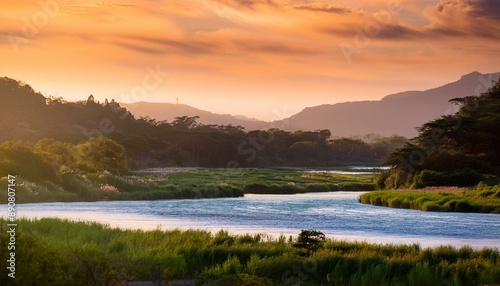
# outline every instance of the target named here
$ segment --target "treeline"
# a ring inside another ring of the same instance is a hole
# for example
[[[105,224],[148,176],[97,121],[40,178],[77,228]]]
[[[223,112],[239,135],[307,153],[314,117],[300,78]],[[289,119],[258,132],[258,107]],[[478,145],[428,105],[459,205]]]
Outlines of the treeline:
[[[457,112],[426,123],[419,128],[419,135],[404,146],[398,149],[386,159],[386,164],[391,166],[390,170],[384,172],[377,178],[377,187],[383,189],[406,188],[423,188],[429,186],[472,186],[477,184],[481,181],[491,185],[499,184],[495,177],[500,176],[500,79],[486,92],[480,95],[454,99],[450,101],[460,106]]]
[[[457,249],[445,246],[425,250],[416,245],[377,245],[365,243],[353,243],[328,239],[305,250],[297,247],[305,241],[288,237],[272,238],[264,234],[233,236],[224,231],[213,234],[206,231],[186,230],[161,231],[119,230],[93,223],[71,222],[54,219],[29,220],[19,219],[16,235],[16,281],[8,276],[8,251],[0,251],[0,285],[116,285],[133,281],[151,281],[159,286],[161,281],[184,280],[194,280],[197,285],[408,285],[495,285],[500,282],[500,253],[492,249],[474,250],[468,247]],[[0,235],[3,248],[8,241],[8,233],[3,230]],[[5,225],[6,221],[0,218],[0,225]]]
[[[404,137],[394,136],[386,138],[379,137],[367,142],[357,138],[331,138],[331,132],[326,130],[288,132],[275,128],[264,130],[245,131],[241,126],[225,125],[205,125],[197,122],[198,117],[177,117],[173,122],[161,121],[145,117],[136,118],[128,111],[113,100],[102,103],[96,101],[92,95],[86,101],[66,102],[62,98],[46,97],[35,91],[27,84],[5,77],[0,79],[0,142],[18,140],[33,145],[45,138],[52,139],[51,144],[72,144],[76,146],[83,144],[94,137],[103,137],[111,139],[123,147],[129,167],[133,169],[170,166],[235,167],[300,166],[329,166],[354,163],[365,164],[379,164],[393,151],[407,141]],[[60,152],[52,147],[51,152]]]

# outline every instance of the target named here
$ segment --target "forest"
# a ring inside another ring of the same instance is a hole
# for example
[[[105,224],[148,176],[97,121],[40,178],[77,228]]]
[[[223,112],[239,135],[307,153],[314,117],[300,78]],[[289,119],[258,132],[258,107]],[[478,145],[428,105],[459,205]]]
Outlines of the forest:
[[[81,162],[83,147],[96,152],[89,154],[95,158],[100,157],[99,152],[106,152],[99,143],[91,140],[104,142],[103,138],[113,140],[106,143],[121,160],[125,157],[131,170],[156,167],[177,166],[190,166],[231,168],[240,167],[297,166],[335,166],[354,163],[371,164],[380,164],[388,154],[408,141],[407,139],[396,135],[385,138],[376,134],[367,135],[362,138],[332,138],[330,130],[286,132],[270,125],[268,130],[244,130],[241,126],[225,125],[206,125],[197,123],[198,116],[189,117],[185,116],[177,117],[172,122],[158,121],[154,118],[142,117],[137,118],[113,100],[101,103],[96,101],[91,94],[86,101],[68,102],[62,98],[46,97],[32,89],[28,84],[5,77],[0,79],[0,127],[3,131],[0,135],[0,142],[21,140],[22,145],[38,156],[43,152],[47,155],[53,151],[57,164],[72,164],[67,167],[102,169],[103,165]],[[111,170],[107,171],[121,173],[126,170]],[[96,149],[85,147],[81,144],[92,145]],[[7,147],[3,145],[4,154]]]

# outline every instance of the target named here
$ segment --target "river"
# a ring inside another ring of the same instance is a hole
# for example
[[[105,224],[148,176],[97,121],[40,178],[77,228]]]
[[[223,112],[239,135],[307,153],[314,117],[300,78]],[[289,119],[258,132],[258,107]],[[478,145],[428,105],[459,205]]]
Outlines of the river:
[[[500,214],[442,213],[386,208],[357,203],[360,193],[344,192],[331,193],[315,193],[291,195],[248,195],[238,198],[183,200],[139,201],[112,201],[65,203],[38,203],[18,205],[17,212],[18,217],[36,218],[49,217],[65,218],[80,221],[95,221],[115,227],[131,229],[202,229],[214,232],[223,229],[235,234],[250,233],[265,233],[275,237],[281,235],[296,235],[303,229],[314,229],[322,231],[329,237],[352,241],[364,241],[376,243],[402,243],[407,244],[418,243],[424,247],[433,247],[441,245],[463,246],[468,245],[474,248],[492,247],[500,248]]]

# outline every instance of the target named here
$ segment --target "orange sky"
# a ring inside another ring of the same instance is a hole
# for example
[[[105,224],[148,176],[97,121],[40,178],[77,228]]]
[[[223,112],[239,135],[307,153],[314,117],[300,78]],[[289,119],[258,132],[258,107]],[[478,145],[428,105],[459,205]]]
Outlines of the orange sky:
[[[286,118],[308,106],[356,100],[376,100],[387,94],[404,90],[425,89],[456,80],[462,75],[473,71],[500,72],[500,5],[498,0],[345,0],[329,1],[285,0],[150,0],[125,2],[68,0],[3,0],[0,12],[0,75],[25,81],[46,95],[61,96],[68,100],[82,100],[92,94],[99,100],[106,98],[127,102],[141,101],[160,102],[180,102],[213,112],[239,114],[268,120]]]

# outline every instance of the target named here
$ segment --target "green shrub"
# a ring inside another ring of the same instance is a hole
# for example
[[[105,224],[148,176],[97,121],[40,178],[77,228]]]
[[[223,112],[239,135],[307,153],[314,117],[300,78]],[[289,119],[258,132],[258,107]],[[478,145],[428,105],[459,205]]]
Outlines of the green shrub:
[[[421,209],[425,211],[444,211],[447,209],[443,207],[434,202],[426,202],[422,205]]]
[[[408,279],[408,285],[413,286],[419,286],[423,285],[430,286],[436,285],[437,286],[443,285],[443,281],[438,274],[433,271],[426,265],[417,264],[415,268],[410,271]]]
[[[420,172],[413,178],[413,182],[412,186],[415,188],[422,188],[430,186],[452,186],[465,187],[472,186],[477,184],[481,181],[485,179],[484,175],[474,170],[470,169],[463,169],[459,170],[455,170],[449,173],[433,171],[434,170],[424,170]]]
[[[399,208],[401,207],[403,202],[402,203],[401,199],[396,197],[397,198],[392,198],[388,200],[388,206],[394,208]]]
[[[372,183],[343,183],[339,185],[339,189],[342,191],[370,191],[375,190],[375,185]]]
[[[75,193],[81,200],[86,201],[94,201],[99,199],[97,189],[91,182],[80,175],[76,173],[65,173],[61,175],[62,181],[62,187],[66,190],[70,192]]]
[[[459,212],[473,212],[475,209],[468,201],[464,200],[460,200],[456,202],[455,206],[454,211]]]
[[[305,185],[305,189],[310,192],[326,192],[331,191],[331,189],[329,185],[325,183],[309,183]]]
[[[496,197],[496,192],[492,193],[488,190],[468,190],[468,191],[449,193],[443,193],[420,191],[408,192],[410,191],[377,191],[366,193],[360,196],[359,201],[361,203],[398,208],[414,209],[427,211],[456,212],[500,213],[500,199]]]

